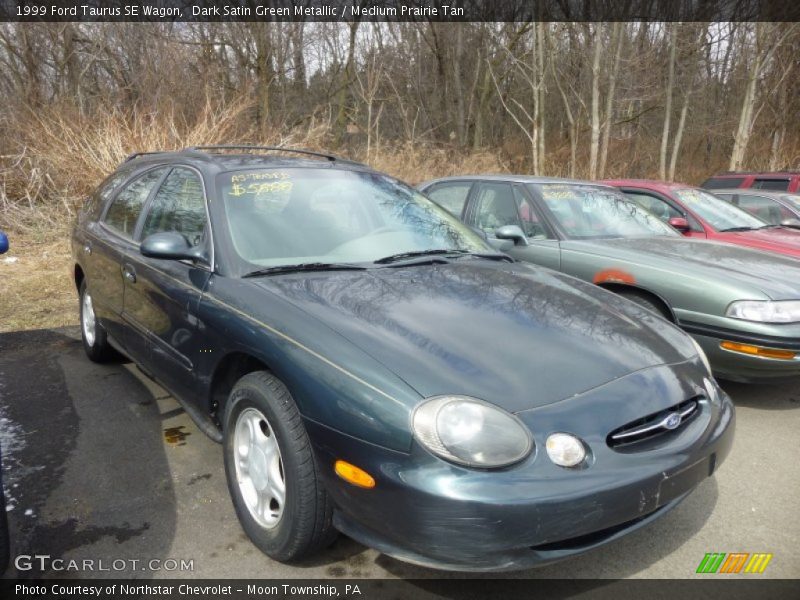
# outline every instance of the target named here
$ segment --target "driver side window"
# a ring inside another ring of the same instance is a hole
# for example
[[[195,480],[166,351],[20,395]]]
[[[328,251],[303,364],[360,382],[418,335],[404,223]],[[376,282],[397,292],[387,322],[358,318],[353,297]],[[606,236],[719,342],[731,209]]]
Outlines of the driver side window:
[[[197,246],[202,242],[206,231],[207,216],[202,182],[197,174],[189,169],[177,167],[168,175],[152,200],[141,235],[141,240],[155,233],[168,232],[176,232],[185,236],[191,246]]]
[[[663,200],[650,194],[640,192],[624,191],[624,195],[663,222],[668,224],[670,219],[675,217],[688,219],[691,231],[702,232],[704,228],[690,215],[686,215]]]
[[[512,186],[506,183],[482,183],[476,196],[475,221],[475,226],[489,234],[493,234],[495,229],[507,225],[516,225],[522,227],[522,223],[517,208],[517,204]]]

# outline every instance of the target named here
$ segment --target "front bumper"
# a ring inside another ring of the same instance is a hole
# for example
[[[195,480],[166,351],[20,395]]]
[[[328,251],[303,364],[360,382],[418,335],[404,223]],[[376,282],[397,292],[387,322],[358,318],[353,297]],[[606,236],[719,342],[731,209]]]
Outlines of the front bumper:
[[[689,382],[697,379],[698,365],[687,363],[677,367],[659,367],[641,371],[562,402],[518,414],[532,430],[537,447],[530,457],[514,467],[492,471],[467,470],[436,458],[417,445],[406,455],[358,441],[315,423],[307,423],[322,475],[336,506],[334,524],[347,535],[386,554],[405,561],[441,569],[473,571],[495,571],[520,569],[558,560],[587,551],[646,525],[677,505],[726,458],[732,443],[735,417],[732,402],[721,390],[715,400],[702,400],[699,416],[644,451],[613,451],[606,443],[606,434],[627,421],[706,393],[703,387]],[[550,462],[542,448],[545,438],[554,431],[568,431],[581,437],[591,448],[590,465],[583,469],[563,469]],[[351,486],[337,477],[331,467],[337,458],[352,462],[376,477],[377,487],[367,490]]]
[[[790,326],[786,336],[767,335],[693,323],[681,323],[681,327],[693,336],[704,350],[717,378],[746,383],[757,383],[796,378],[800,381],[800,327]],[[721,348],[722,341],[734,342],[772,349],[791,351],[797,354],[794,359],[779,359],[750,355]],[[762,325],[765,330],[770,326]],[[781,326],[771,326],[773,329]]]

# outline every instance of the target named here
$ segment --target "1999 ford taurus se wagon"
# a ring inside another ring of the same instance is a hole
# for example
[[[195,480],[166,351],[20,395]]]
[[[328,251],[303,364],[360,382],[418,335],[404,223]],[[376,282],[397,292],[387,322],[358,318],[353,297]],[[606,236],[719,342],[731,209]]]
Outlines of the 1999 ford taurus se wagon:
[[[228,486],[242,527],[261,550],[278,561],[297,559],[325,546],[337,530],[402,560],[448,569],[491,570],[520,568],[577,554],[641,527],[674,507],[724,460],[733,438],[734,409],[714,380],[702,350],[686,334],[649,311],[615,295],[562,274],[518,262],[491,249],[477,234],[408,186],[357,163],[296,151],[267,154],[264,148],[208,147],[133,156],[103,183],[83,211],[74,230],[75,282],[79,290],[83,340],[88,357],[101,362],[117,351],[131,358],[179,399],[200,427],[223,445]]]

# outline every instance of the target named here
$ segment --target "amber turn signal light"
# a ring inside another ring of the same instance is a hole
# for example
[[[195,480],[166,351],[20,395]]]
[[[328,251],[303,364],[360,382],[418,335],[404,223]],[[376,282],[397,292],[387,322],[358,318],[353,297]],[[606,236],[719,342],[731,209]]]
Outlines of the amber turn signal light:
[[[366,472],[358,467],[342,460],[335,461],[335,471],[338,476],[350,483],[359,487],[368,488],[375,488],[375,479]]]
[[[768,348],[728,341],[721,341],[720,347],[727,350],[760,357],[787,360],[793,360],[797,355],[795,352],[787,350]]]

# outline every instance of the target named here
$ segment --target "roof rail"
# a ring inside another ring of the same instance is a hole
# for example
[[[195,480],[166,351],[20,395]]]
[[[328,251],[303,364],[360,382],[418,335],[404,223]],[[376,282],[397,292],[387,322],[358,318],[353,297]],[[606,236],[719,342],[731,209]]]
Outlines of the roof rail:
[[[128,162],[140,156],[152,155],[163,154],[167,153],[167,151],[149,151],[147,152],[136,152],[129,155],[124,159],[123,163]]]
[[[192,146],[186,148],[182,151],[210,152],[231,150],[262,151],[270,151],[296,153],[313,156],[326,159],[332,162],[338,161],[350,161],[332,155],[308,150],[283,147],[247,145],[211,145],[207,146]]]
[[[793,175],[800,174],[800,171],[788,170],[780,170],[776,171],[723,171],[715,174],[714,176],[729,175],[761,175],[765,176],[776,175]]]

